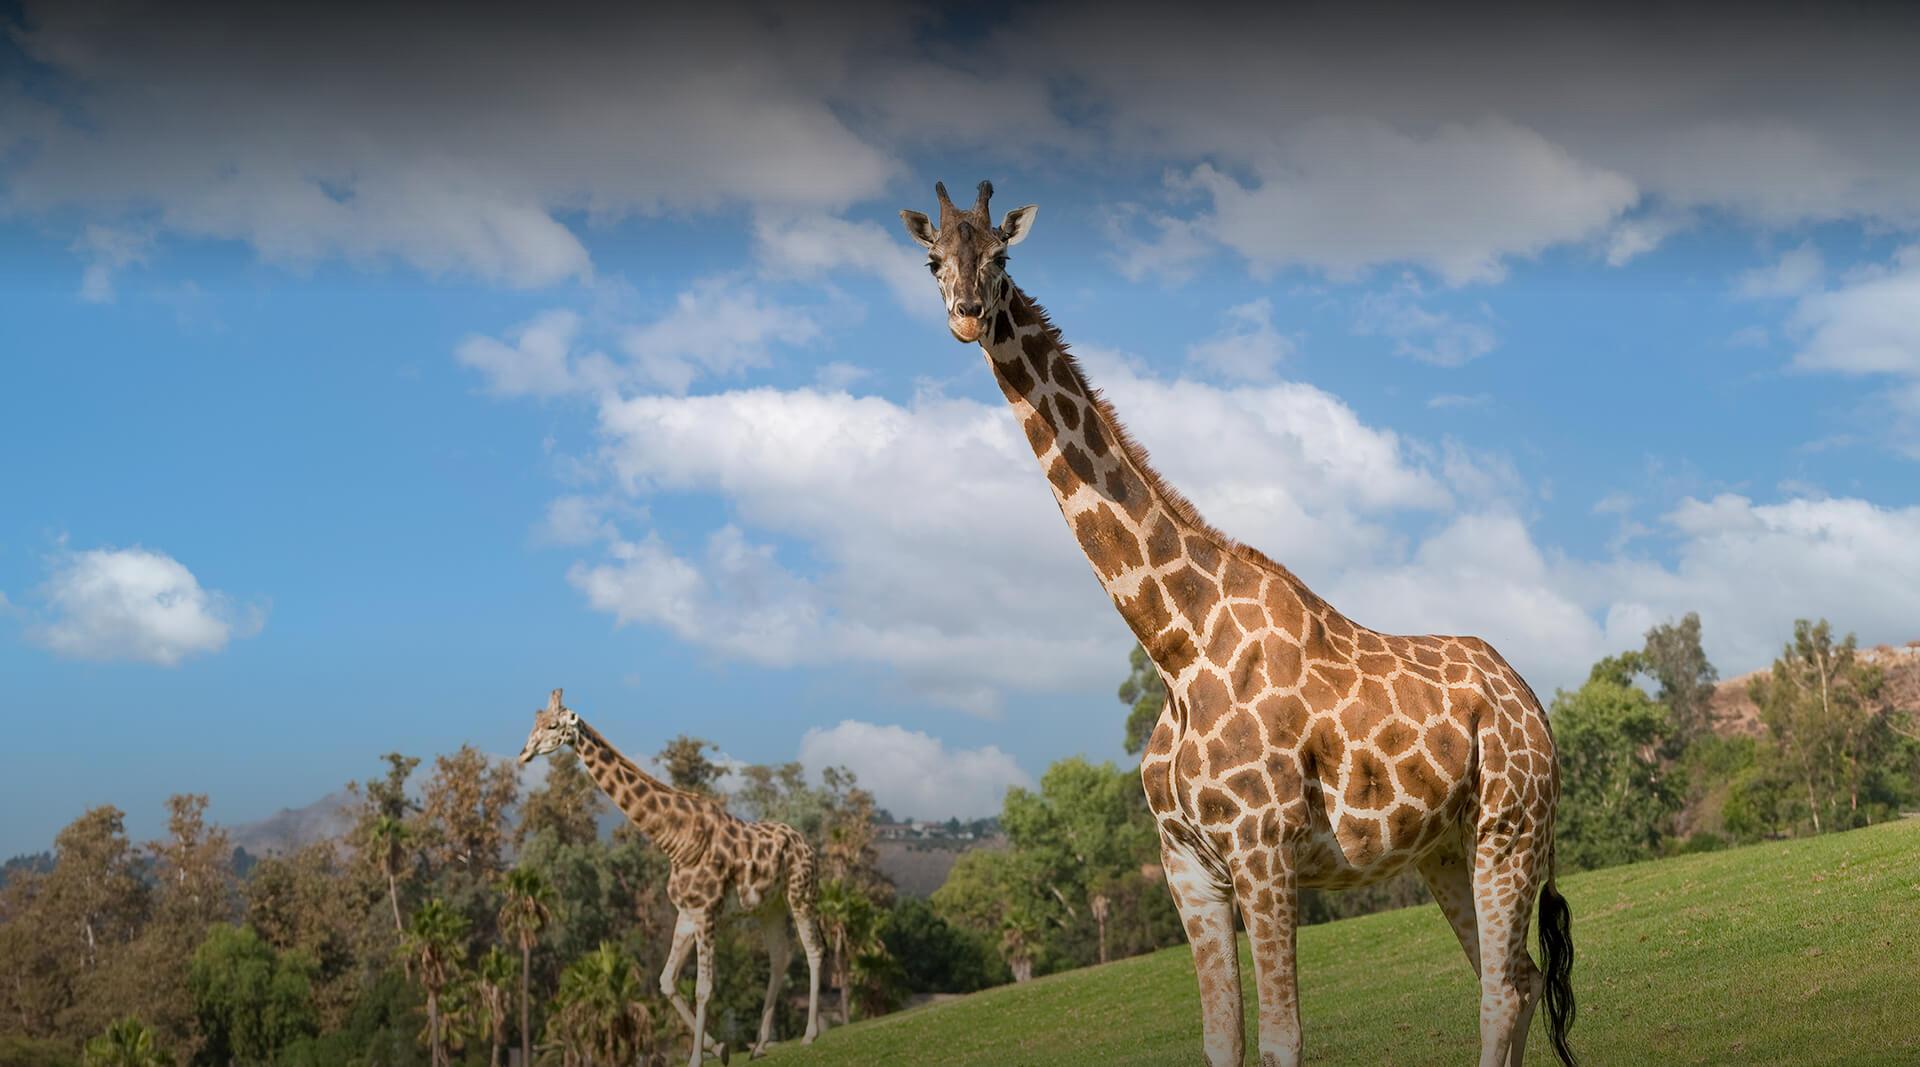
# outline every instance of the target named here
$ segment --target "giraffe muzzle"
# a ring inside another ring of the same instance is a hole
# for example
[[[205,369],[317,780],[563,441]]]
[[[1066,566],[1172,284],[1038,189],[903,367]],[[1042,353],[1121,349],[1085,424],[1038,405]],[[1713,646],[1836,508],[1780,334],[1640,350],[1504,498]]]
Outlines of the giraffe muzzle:
[[[984,322],[977,316],[951,316],[949,322],[950,331],[956,340],[962,343],[973,343],[978,341],[984,330]]]

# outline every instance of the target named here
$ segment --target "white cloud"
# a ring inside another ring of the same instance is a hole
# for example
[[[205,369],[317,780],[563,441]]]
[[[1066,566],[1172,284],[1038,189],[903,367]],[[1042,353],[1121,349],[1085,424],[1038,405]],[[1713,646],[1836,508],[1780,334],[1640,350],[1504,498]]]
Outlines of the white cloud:
[[[1259,267],[1305,265],[1346,280],[1383,264],[1412,263],[1427,268],[1452,285],[1501,280],[1506,257],[1533,255],[1554,244],[1585,239],[1606,228],[1637,201],[1638,193],[1630,179],[1585,163],[1533,131],[1499,118],[1443,124],[1430,135],[1409,134],[1378,120],[1323,120],[1307,122],[1283,138],[1282,155],[1251,187],[1205,163],[1190,173],[1190,183],[1210,196],[1212,211],[1201,222],[1209,234]]]
[[[89,261],[82,278],[80,297],[88,303],[112,303],[116,298],[115,275],[128,266],[146,262],[152,242],[152,234],[90,223],[72,247]]]
[[[1805,242],[1781,255],[1774,263],[1744,272],[1735,281],[1736,294],[1749,298],[1762,299],[1799,296],[1812,290],[1822,281],[1825,270],[1824,260],[1818,248],[1810,242]]]
[[[562,19],[524,9],[491,9],[484,18],[444,19],[402,8],[368,19],[316,4],[277,6],[273,12],[199,17],[177,9],[96,11],[49,3],[32,5],[18,39],[72,103],[64,121],[41,108],[6,169],[5,201],[16,209],[51,215],[70,208],[144,220],[165,233],[247,241],[267,260],[300,264],[334,256],[362,262],[398,261],[432,274],[455,273],[511,285],[536,286],[592,275],[588,251],[559,214],[584,213],[596,218],[752,206],[831,210],[881,191],[899,166],[889,153],[848,129],[833,107],[854,56],[875,36],[905,23],[881,10],[792,19],[719,5],[669,19],[637,9],[578,8]],[[8,92],[0,113],[25,110]]]
[[[172,667],[189,656],[222,650],[231,638],[250,636],[262,625],[262,612],[256,607],[237,607],[225,594],[205,589],[185,566],[165,554],[138,548],[61,551],[53,558],[50,576],[41,590],[49,616],[29,629],[32,639],[62,656],[90,660],[131,660]]]
[[[1188,360],[1230,379],[1245,381],[1270,381],[1275,378],[1278,365],[1292,357],[1299,347],[1296,338],[1279,332],[1273,325],[1271,301],[1263,298],[1227,309],[1228,326],[1221,332],[1186,349]]]
[[[873,275],[887,284],[902,307],[930,318],[943,314],[936,288],[928,280],[924,256],[872,222],[854,222],[821,214],[779,219],[757,218],[754,227],[756,252],[767,272],[775,277],[817,280],[823,273],[844,268]]]
[[[514,330],[512,344],[481,335],[470,336],[455,349],[458,361],[481,372],[487,380],[489,392],[503,396],[529,395],[550,396],[574,392],[585,385],[571,358],[574,342],[581,325],[580,315],[570,310],[558,309],[545,312]]]
[[[772,345],[806,345],[820,337],[821,327],[810,311],[772,302],[751,287],[726,279],[710,278],[677,295],[673,308],[655,321],[625,330],[622,347],[644,378],[675,392],[684,392],[699,375],[734,375],[748,368],[767,365]]]
[[[845,719],[834,727],[809,729],[801,741],[798,760],[812,770],[838,765],[853,770],[862,787],[874,793],[876,803],[898,816],[910,818],[981,817],[999,812],[1008,787],[1032,787],[1032,779],[1007,753],[992,745],[974,749],[949,749],[940,739],[895,725],[883,725]]]
[[[1488,354],[1497,346],[1498,340],[1491,328],[1479,323],[1462,321],[1442,312],[1428,310],[1415,302],[1419,294],[1418,288],[1404,282],[1389,293],[1366,293],[1359,302],[1354,331],[1365,336],[1384,336],[1394,341],[1394,354],[1442,367],[1458,367]]]
[[[1920,244],[1901,249],[1888,268],[1867,272],[1831,290],[1812,294],[1801,300],[1793,318],[1794,326],[1807,337],[1794,362],[1802,368],[1852,374],[1889,374],[1920,378]]]

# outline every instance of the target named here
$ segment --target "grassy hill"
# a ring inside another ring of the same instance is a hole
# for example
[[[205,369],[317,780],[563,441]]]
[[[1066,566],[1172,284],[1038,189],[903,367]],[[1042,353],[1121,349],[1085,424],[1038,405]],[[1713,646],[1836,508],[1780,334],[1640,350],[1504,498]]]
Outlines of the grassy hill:
[[[1573,910],[1579,1016],[1572,1038],[1584,1064],[1920,1064],[1920,819],[1857,831],[1592,872],[1561,880]],[[1184,947],[999,989],[829,1031],[811,1048],[783,1044],[771,1061],[783,1067],[866,1065],[1158,1064],[1199,1062],[1197,996],[1188,950]],[[1300,969],[1308,1064],[1466,1064],[1477,1057],[1477,992],[1464,958],[1437,909],[1427,906],[1309,928],[1301,936]],[[1242,944],[1250,1059],[1254,1059],[1252,975]],[[1528,1062],[1555,1063],[1536,1018]]]

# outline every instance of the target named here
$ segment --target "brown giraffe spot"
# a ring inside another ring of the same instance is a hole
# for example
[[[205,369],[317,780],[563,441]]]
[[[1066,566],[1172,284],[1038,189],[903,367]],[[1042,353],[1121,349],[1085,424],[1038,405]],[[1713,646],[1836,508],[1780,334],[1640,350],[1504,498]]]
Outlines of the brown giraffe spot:
[[[1052,365],[1053,377],[1063,391],[1075,396],[1085,395],[1072,368],[1068,365],[1066,356],[1056,351]],[[1093,421],[1090,414],[1089,423]]]
[[[1110,448],[1099,419],[1089,419],[1084,434],[1088,450],[1095,456],[1105,456]]]
[[[1061,401],[1058,406],[1058,412],[1061,420],[1070,431],[1077,429],[1081,420],[1080,406],[1077,402],[1060,396]]]
[[[1278,813],[1271,808],[1261,813],[1260,828],[1260,839],[1262,844],[1268,848],[1276,847],[1281,842],[1281,822]],[[1293,778],[1297,782],[1297,772]],[[1280,778],[1276,773],[1276,782]],[[1285,792],[1284,784],[1281,791]]]
[[[1207,643],[1204,653],[1208,661],[1217,665],[1229,662],[1235,649],[1243,638],[1244,634],[1233,618],[1232,613],[1226,611],[1218,617],[1210,628],[1207,637]]]
[[[1009,307],[1014,324],[1018,327],[1025,327],[1037,325],[1039,320],[1031,305],[1025,298],[1011,300]]]
[[[1234,696],[1237,701],[1244,702],[1248,701],[1268,684],[1268,678],[1263,666],[1262,642],[1247,642],[1230,669],[1230,679]]]
[[[1384,853],[1382,825],[1375,819],[1358,816],[1343,812],[1335,835],[1350,864],[1356,867],[1367,867]]]
[[[1322,774],[1336,772],[1341,764],[1341,751],[1344,744],[1330,715],[1316,715],[1312,719],[1307,732],[1303,752],[1312,762],[1314,770]]]
[[[1325,617],[1325,622],[1330,635],[1348,644],[1349,648],[1356,635],[1356,630],[1351,622],[1338,612],[1328,610],[1323,613]],[[1320,603],[1324,608],[1324,600]]]
[[[1095,508],[1078,516],[1074,523],[1075,534],[1084,551],[1098,572],[1105,578],[1112,578],[1127,570],[1141,566],[1144,562],[1138,540],[1107,504],[1101,503]]]
[[[1156,760],[1143,763],[1141,770],[1144,792],[1150,810],[1156,812],[1168,812],[1174,809],[1169,761]],[[1167,742],[1171,743],[1170,731]]]
[[[1198,790],[1195,799],[1195,812],[1197,820],[1202,826],[1213,827],[1220,826],[1236,818],[1241,814],[1241,810],[1230,796],[1209,785]]]
[[[1178,675],[1199,656],[1199,650],[1186,630],[1163,631],[1147,649],[1153,660],[1171,675]]]
[[[1231,711],[1233,704],[1226,687],[1214,671],[1202,669],[1188,686],[1187,699],[1193,716],[1192,729],[1202,734],[1211,733],[1218,720]]]
[[[1125,463],[1114,465],[1108,474],[1107,483],[1110,498],[1117,503],[1136,521],[1143,520],[1152,502],[1144,482]]]
[[[1401,712],[1410,719],[1423,722],[1430,718],[1438,717],[1442,711],[1443,697],[1441,690],[1419,678],[1403,674],[1395,677],[1392,682],[1395,700]]]
[[[1258,835],[1258,816],[1254,814],[1245,814],[1236,825],[1235,832],[1236,845],[1243,852],[1251,851],[1257,843]]]
[[[1267,673],[1270,681],[1275,687],[1288,688],[1297,687],[1301,681],[1303,669],[1301,650],[1298,646],[1276,634],[1268,633],[1261,640]]]
[[[1035,386],[1034,379],[1026,367],[1018,361],[1003,363],[995,359],[993,363],[997,379],[1009,402],[1016,402],[1027,397]]]
[[[1399,849],[1411,848],[1417,841],[1423,828],[1424,814],[1416,808],[1410,805],[1402,804],[1395,807],[1387,816],[1387,824],[1389,847]]]
[[[1047,472],[1048,479],[1060,496],[1069,497],[1077,490],[1082,483],[1074,473],[1064,456],[1057,456]]]
[[[1299,691],[1310,707],[1317,711],[1328,711],[1339,705],[1344,698],[1344,694],[1336,690],[1317,673],[1309,671],[1299,687]]]
[[[1470,679],[1472,669],[1463,663],[1448,663],[1445,667],[1443,674],[1444,681],[1450,686],[1458,686],[1466,684]]]
[[[1340,710],[1340,720],[1343,730],[1349,737],[1357,740],[1369,736],[1382,721],[1393,714],[1393,709],[1384,699],[1377,701],[1368,700],[1364,682],[1361,695]],[[1383,687],[1380,695],[1385,696]]]
[[[1272,694],[1261,699],[1255,706],[1255,711],[1265,728],[1270,745],[1277,749],[1290,750],[1297,745],[1306,730],[1310,713],[1306,705],[1296,693]]]
[[[1180,547],[1179,535],[1173,524],[1164,513],[1155,517],[1149,530],[1146,542],[1149,562],[1157,568],[1178,558]]]
[[[1013,335],[1014,329],[1007,312],[1004,308],[995,317],[993,329],[993,344],[998,345],[1005,344]]]
[[[1266,855],[1259,853],[1255,853],[1245,857],[1244,862],[1245,872],[1249,879],[1256,883],[1266,882],[1270,876],[1270,871]]]
[[[1413,654],[1413,658],[1416,662],[1429,667],[1438,668],[1442,666],[1444,659],[1439,650],[1431,646],[1422,646],[1415,647]],[[1452,672],[1448,671],[1450,677]]]
[[[1197,627],[1203,624],[1219,596],[1217,587],[1212,580],[1201,574],[1190,566],[1184,566],[1164,579],[1170,600],[1177,611],[1193,626]]]
[[[1116,605],[1123,618],[1136,633],[1150,638],[1165,629],[1172,622],[1172,615],[1166,604],[1158,583],[1150,579],[1142,582],[1139,592],[1133,597],[1122,602],[1116,598]]]
[[[1232,616],[1245,631],[1252,632],[1264,629],[1269,625],[1263,608],[1256,604],[1235,602],[1230,606]]]
[[[1395,766],[1396,776],[1402,792],[1408,796],[1424,803],[1430,808],[1436,808],[1447,794],[1446,781],[1432,766],[1419,748],[1414,748]]]
[[[1222,553],[1218,545],[1206,537],[1190,534],[1185,540],[1188,556],[1192,563],[1202,571],[1210,575],[1216,573],[1222,558]]]
[[[1075,444],[1069,442],[1062,444],[1061,455],[1081,482],[1091,485],[1097,485],[1097,472],[1091,459]]]
[[[1037,364],[1047,360],[1054,352],[1054,345],[1051,338],[1043,331],[1023,335],[1021,339],[1021,349],[1028,360]],[[1048,375],[1043,369],[1039,376],[1044,381]]]
[[[1396,716],[1386,721],[1373,738],[1373,743],[1387,758],[1396,757],[1403,752],[1417,740],[1417,732],[1404,718]]]
[[[1227,597],[1251,599],[1258,596],[1262,576],[1258,569],[1245,561],[1234,556],[1228,556],[1222,578],[1223,592]]]
[[[1465,770],[1469,744],[1465,733],[1451,722],[1443,719],[1428,726],[1426,738],[1426,746],[1436,766],[1442,773],[1451,777],[1459,777]]]
[[[1269,804],[1272,798],[1264,777],[1258,769],[1247,769],[1228,778],[1223,783],[1247,805],[1254,808],[1262,808]]]
[[[1042,399],[1040,406],[1025,421],[1024,428],[1031,447],[1036,455],[1044,455],[1051,447],[1055,439],[1055,434],[1046,400]]]
[[[1381,653],[1386,651],[1386,644],[1381,634],[1368,630],[1361,630],[1356,639],[1357,648],[1362,652],[1375,653]]]
[[[1356,658],[1355,665],[1363,674],[1385,677],[1401,667],[1400,661],[1395,657],[1387,653],[1375,651],[1367,651],[1363,649]]]
[[[1312,665],[1310,669],[1326,681],[1329,686],[1343,695],[1353,693],[1358,676],[1352,668],[1334,663],[1320,662]],[[1383,704],[1385,695],[1383,689],[1380,694]]]
[[[1361,809],[1384,809],[1391,801],[1395,791],[1390,768],[1373,753],[1365,749],[1354,749],[1345,775],[1346,781],[1345,799],[1348,806]]]
[[[1236,709],[1220,728],[1219,739],[1233,756],[1231,762],[1242,762],[1258,753],[1261,749],[1258,725],[1253,715],[1245,709]]]
[[[1310,621],[1301,600],[1287,583],[1275,582],[1269,586],[1266,602],[1267,613],[1274,626],[1298,641],[1310,631],[1319,632],[1317,620]],[[1324,649],[1324,639],[1320,644]]]

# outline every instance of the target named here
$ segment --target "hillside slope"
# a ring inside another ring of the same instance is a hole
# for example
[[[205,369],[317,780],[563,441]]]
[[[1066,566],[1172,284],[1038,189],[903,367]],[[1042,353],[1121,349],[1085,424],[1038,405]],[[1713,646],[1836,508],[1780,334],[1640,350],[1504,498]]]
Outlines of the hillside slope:
[[[1572,1037],[1584,1064],[1920,1064],[1920,819],[1822,838],[1769,844],[1588,873],[1561,880],[1573,909],[1579,1018]],[[780,1045],[772,1062],[787,1067],[858,1065],[1168,1064],[1198,1062],[1197,996],[1188,951],[1182,948],[999,989],[827,1032],[812,1048]],[[1447,926],[1430,905],[1309,928],[1301,934],[1300,968],[1308,1064],[1464,1064],[1477,1056],[1477,987]],[[1252,977],[1242,945],[1250,1060],[1254,1059]],[[1554,1063],[1537,1019],[1528,1062]]]

